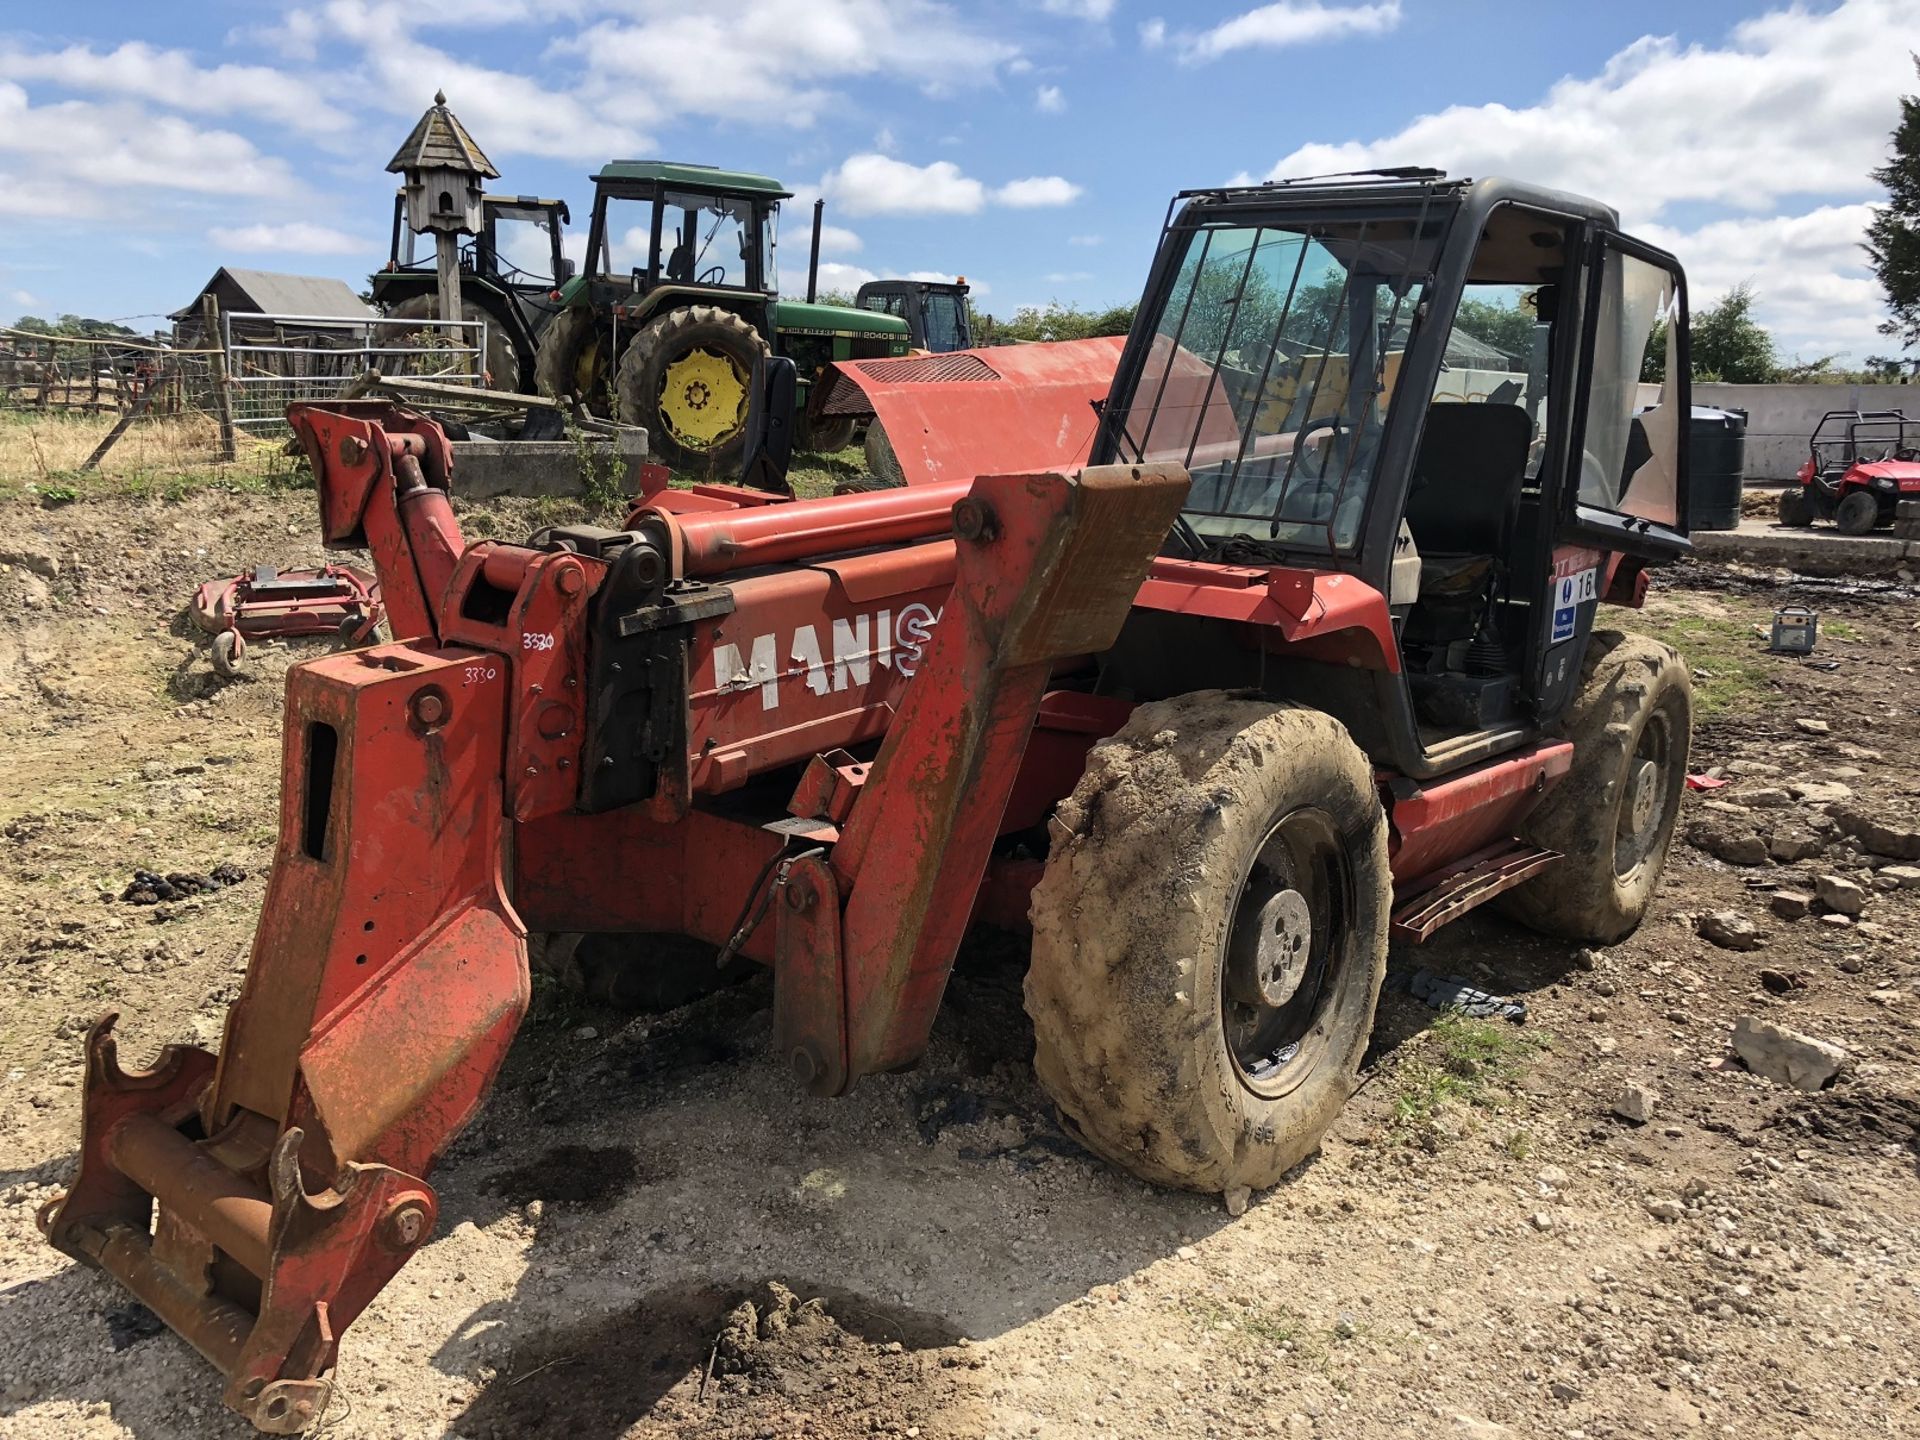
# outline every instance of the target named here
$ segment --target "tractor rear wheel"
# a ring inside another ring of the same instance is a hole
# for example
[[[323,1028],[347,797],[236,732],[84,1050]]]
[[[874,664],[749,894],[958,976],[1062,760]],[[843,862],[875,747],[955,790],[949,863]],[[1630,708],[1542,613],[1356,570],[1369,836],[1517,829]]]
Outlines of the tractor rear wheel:
[[[902,466],[882,425],[876,420],[869,424],[864,441],[864,454],[869,475],[878,483],[870,488],[879,489],[903,487],[906,483]]]
[[[469,322],[484,322],[487,328],[484,359],[490,389],[518,391],[521,383],[521,366],[511,332],[500,319],[472,300],[463,299],[461,305],[462,319]],[[387,311],[389,320],[437,321],[440,317],[438,294],[419,294],[404,300]],[[462,330],[448,340],[450,345],[468,347],[477,332]],[[385,332],[390,336],[411,336],[431,328],[424,323],[409,329],[392,328]]]
[[[1803,485],[1793,484],[1779,494],[1778,515],[1779,524],[1785,527],[1796,528],[1810,527],[1817,517],[1817,510]]]
[[[1142,705],[1116,735],[1094,748],[1081,781],[1055,814],[1052,851],[1032,898],[1033,951],[1024,993],[1035,1026],[1037,1075],[1074,1132],[1091,1150],[1150,1182],[1208,1192],[1265,1188],[1314,1151],[1349,1096],[1369,1037],[1386,962],[1390,891],[1386,824],[1370,763],[1340,724],[1323,713],[1212,690]]]
[[[647,427],[651,452],[673,469],[713,475],[738,466],[744,445],[748,403],[755,363],[770,353],[764,338],[741,316],[710,306],[690,306],[670,311],[647,323],[627,345],[618,373],[619,412],[622,423]]]
[[[1572,768],[1522,825],[1520,838],[1565,857],[1498,900],[1505,912],[1541,933],[1586,943],[1611,944],[1631,932],[1644,918],[1663,867],[1679,811],[1691,736],[1690,673],[1674,649],[1648,637],[1596,630],[1590,640],[1579,691],[1567,711],[1563,733],[1575,746]]]
[[[610,418],[612,410],[611,392],[607,382],[608,367],[592,310],[576,306],[557,315],[540,335],[535,358],[535,389],[541,394],[556,398],[571,396],[600,418]]]
[[[1880,508],[1877,497],[1869,491],[1856,489],[1841,498],[1834,510],[1834,523],[1841,532],[1853,536],[1868,535],[1879,523]]]

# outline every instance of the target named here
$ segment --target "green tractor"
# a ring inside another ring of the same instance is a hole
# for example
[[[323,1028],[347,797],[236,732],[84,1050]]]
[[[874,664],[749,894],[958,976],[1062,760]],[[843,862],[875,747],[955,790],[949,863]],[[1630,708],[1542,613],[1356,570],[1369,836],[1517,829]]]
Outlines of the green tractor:
[[[541,335],[535,379],[542,393],[573,396],[595,413],[648,429],[652,454],[675,469],[712,474],[739,468],[755,362],[769,353],[793,359],[798,383],[796,413],[804,415],[807,386],[832,361],[908,354],[909,327],[894,315],[780,298],[774,269],[779,203],[792,195],[772,178],[693,164],[615,160],[594,176],[595,192],[584,267],[561,288],[562,311]],[[800,427],[798,448],[832,452],[852,442],[856,419]]]

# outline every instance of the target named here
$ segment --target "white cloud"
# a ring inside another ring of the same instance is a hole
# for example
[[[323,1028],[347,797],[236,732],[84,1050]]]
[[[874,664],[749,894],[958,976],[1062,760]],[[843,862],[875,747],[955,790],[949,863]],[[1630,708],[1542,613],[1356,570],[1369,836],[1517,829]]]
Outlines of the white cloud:
[[[1092,272],[1080,271],[1070,272],[1050,272],[1043,277],[1048,283],[1059,284],[1071,284],[1085,282],[1094,278]]]
[[[366,240],[327,226],[300,221],[279,224],[261,223],[238,227],[213,227],[207,233],[208,239],[220,249],[241,253],[286,253],[308,255],[366,255],[373,248]]]
[[[1035,108],[1044,113],[1063,113],[1068,107],[1062,90],[1059,86],[1050,84],[1038,87],[1035,98]]]
[[[203,129],[177,116],[157,114],[130,101],[105,104],[75,100],[35,106],[21,86],[0,80],[0,156],[21,156],[26,171],[6,177],[8,194],[0,195],[0,212],[75,217],[100,215],[128,189],[160,189],[206,194],[282,195],[295,189],[292,171],[283,159],[262,154],[249,139],[227,130]]]
[[[844,227],[823,224],[821,232],[821,254],[855,254],[863,250],[863,241],[857,233]],[[810,229],[807,233],[810,241]]]
[[[996,203],[1013,208],[1036,208],[1060,206],[1070,203],[1084,193],[1082,187],[1058,176],[1044,176],[1015,180],[999,187],[992,194]]]
[[[1881,312],[1877,293],[1864,284],[1856,203],[1876,196],[1867,172],[1883,162],[1886,138],[1898,120],[1898,95],[1913,88],[1908,47],[1887,40],[1912,31],[1911,0],[1846,0],[1828,12],[1785,8],[1742,22],[1717,46],[1644,36],[1610,57],[1594,76],[1561,78],[1535,105],[1458,105],[1426,115],[1379,139],[1303,145],[1278,161],[1269,178],[1407,163],[1439,165],[1458,175],[1507,174],[1596,197],[1618,208],[1629,230],[1650,226],[1697,269],[1691,287],[1697,303],[1711,300],[1731,278],[1751,280],[1759,297],[1758,318],[1777,329],[1783,350],[1844,348],[1861,357],[1887,342],[1874,335]],[[1669,215],[1676,207],[1704,205],[1740,212],[1735,222],[1677,224]],[[1833,204],[1768,215],[1813,198]],[[1794,254],[1778,248],[1789,236],[1810,247]]]
[[[1083,247],[1091,247],[1101,245],[1104,241],[1104,236],[1097,234],[1081,234],[1068,237],[1068,245]]]
[[[8,298],[14,304],[25,307],[33,307],[42,304],[41,299],[25,289],[16,289],[9,292]]]
[[[129,97],[196,114],[218,115],[249,114],[305,134],[335,135],[349,128],[352,118],[309,80],[267,66],[223,64],[209,68],[198,65],[185,50],[162,50],[135,40],[103,53],[78,44],[60,50],[35,52],[11,45],[0,49],[0,78],[45,82],[68,90]]]
[[[1158,49],[1165,44],[1167,36],[1167,25],[1163,19],[1156,17],[1143,22],[1139,27],[1139,38],[1144,49]]]
[[[736,124],[745,117],[780,125],[807,126],[842,103],[840,83],[911,81],[930,94],[992,84],[1000,67],[1017,59],[1019,49],[970,12],[930,0],[811,0],[803,6],[787,0],[711,0],[695,9],[673,0],[629,0],[631,18],[601,21],[555,47],[556,53],[579,55],[588,72],[580,92],[596,112],[617,123],[652,128],[676,118],[709,117]]]
[[[1346,37],[1384,34],[1398,26],[1401,16],[1399,0],[1357,5],[1329,5],[1317,0],[1277,0],[1199,32],[1181,32],[1171,37],[1183,62],[1196,63],[1214,60],[1238,50],[1286,48]],[[1142,27],[1142,42],[1152,49],[1169,38],[1161,21],[1155,20]]]
[[[819,291],[836,291],[853,292],[862,284],[880,278],[876,273],[863,267],[840,262],[822,260],[818,266],[817,283]],[[795,295],[804,295],[805,268],[803,263],[798,273],[787,278],[783,267],[782,291],[790,291]]]
[[[822,179],[821,187],[831,200],[852,215],[906,214],[975,214],[986,205],[986,187],[979,181],[967,176],[951,161],[936,161],[921,167],[874,152],[853,155]]]
[[[1102,22],[1110,18],[1115,8],[1115,0],[1039,0],[1040,8],[1047,13],[1095,22]]]

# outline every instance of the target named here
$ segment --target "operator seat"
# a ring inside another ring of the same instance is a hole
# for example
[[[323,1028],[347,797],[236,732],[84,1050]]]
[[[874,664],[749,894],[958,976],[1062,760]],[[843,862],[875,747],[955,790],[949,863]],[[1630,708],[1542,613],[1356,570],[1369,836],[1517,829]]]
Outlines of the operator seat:
[[[1422,560],[1422,591],[1477,590],[1496,559],[1506,556],[1526,474],[1533,423],[1520,405],[1447,401],[1431,403],[1415,462],[1405,518]]]

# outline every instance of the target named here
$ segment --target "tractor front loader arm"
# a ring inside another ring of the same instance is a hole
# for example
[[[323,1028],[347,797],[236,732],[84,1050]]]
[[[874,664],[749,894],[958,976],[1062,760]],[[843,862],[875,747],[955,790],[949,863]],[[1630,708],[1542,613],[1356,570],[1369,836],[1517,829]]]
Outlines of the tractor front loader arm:
[[[502,765],[509,720],[507,666],[487,651],[403,643],[311,660],[288,673],[279,844],[242,992],[229,1014],[219,1059],[195,1047],[169,1046],[151,1072],[122,1071],[108,1015],[89,1034],[80,1167],[72,1189],[41,1213],[44,1232],[58,1248],[113,1275],[226,1375],[225,1403],[268,1432],[296,1433],[325,1413],[339,1335],[433,1230],[437,1202],[425,1174],[486,1095],[529,1000],[523,928],[504,895],[505,808]]]
[[[829,851],[795,860],[783,876],[784,905],[777,922],[777,1039],[800,1077],[815,1093],[839,1094],[856,1078],[909,1064],[924,1050],[1055,661],[1110,648],[1189,490],[1186,470],[1167,465],[1092,467],[1070,477],[1055,473],[981,476],[952,510],[958,550],[955,580],[923,665],[908,688],[872,766],[844,766],[844,782],[858,791]],[[832,788],[823,776],[801,792]]]

